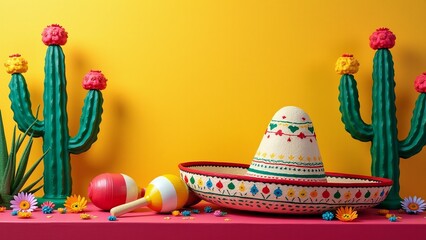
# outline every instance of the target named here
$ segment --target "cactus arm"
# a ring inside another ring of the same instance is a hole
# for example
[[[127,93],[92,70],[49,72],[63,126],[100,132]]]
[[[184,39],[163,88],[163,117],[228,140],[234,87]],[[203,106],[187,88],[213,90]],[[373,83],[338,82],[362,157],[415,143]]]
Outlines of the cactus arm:
[[[87,95],[84,101],[84,107],[83,105],[82,115],[80,119],[80,128],[76,136],[70,139],[69,144],[69,149],[70,153],[76,154],[81,153],[87,151],[96,140],[97,136],[100,130],[99,126],[101,122],[101,115],[103,111],[102,107],[103,99],[101,91],[97,90],[90,90]]]
[[[346,74],[341,77],[339,88],[339,97],[340,107],[339,109],[342,114],[342,121],[345,125],[345,129],[352,135],[352,137],[361,141],[370,141],[373,137],[373,130],[371,125],[365,123],[362,119],[359,112],[360,106],[358,99],[357,85],[353,75]]]
[[[9,84],[10,92],[9,97],[11,101],[11,107],[14,113],[14,119],[18,125],[19,129],[24,132],[28,129],[33,125],[30,132],[32,133],[34,137],[42,137],[44,130],[44,122],[36,119],[32,113],[31,106],[30,95],[28,91],[25,79],[22,74],[18,73],[14,73]]]
[[[399,151],[400,157],[404,158],[408,158],[420,152],[424,145],[426,145],[426,117],[425,119],[426,113],[426,94],[420,94],[416,102],[414,111],[413,112],[413,116],[411,120],[411,128],[407,138],[399,142]]]

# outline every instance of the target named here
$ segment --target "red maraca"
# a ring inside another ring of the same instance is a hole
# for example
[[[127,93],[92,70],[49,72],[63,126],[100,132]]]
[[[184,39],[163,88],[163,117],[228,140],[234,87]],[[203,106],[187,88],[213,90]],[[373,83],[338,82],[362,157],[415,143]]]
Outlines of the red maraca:
[[[103,173],[93,178],[89,185],[88,190],[88,196],[92,203],[100,209],[109,211],[113,207],[138,199],[139,189],[134,180],[128,176],[124,174],[112,173]]]
[[[110,210],[110,214],[113,216],[119,216],[134,210],[141,207],[147,206],[151,209],[157,212],[170,212],[177,209],[182,208],[186,204],[188,197],[189,192],[187,187],[185,183],[177,176],[170,174],[166,174],[156,178],[150,182],[146,189],[144,197],[131,202],[126,203],[115,207]]]

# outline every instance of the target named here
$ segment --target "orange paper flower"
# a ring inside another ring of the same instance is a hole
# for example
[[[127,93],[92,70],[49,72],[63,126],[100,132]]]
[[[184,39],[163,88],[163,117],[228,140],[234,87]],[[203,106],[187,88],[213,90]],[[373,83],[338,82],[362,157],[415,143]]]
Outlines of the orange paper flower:
[[[354,211],[352,207],[341,207],[337,209],[336,213],[336,217],[341,221],[348,222],[348,221],[352,221],[358,217],[357,212],[358,211]]]
[[[67,211],[74,213],[78,213],[84,211],[86,207],[87,201],[84,197],[82,197],[79,195],[74,195],[67,197],[67,198],[64,205],[66,207]]]

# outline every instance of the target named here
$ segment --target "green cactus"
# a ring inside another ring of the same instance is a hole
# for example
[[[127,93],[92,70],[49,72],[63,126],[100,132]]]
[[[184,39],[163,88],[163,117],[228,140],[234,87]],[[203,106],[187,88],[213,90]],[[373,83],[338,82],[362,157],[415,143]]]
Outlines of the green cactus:
[[[364,142],[371,141],[371,156],[372,160],[371,171],[372,175],[392,179],[393,185],[387,197],[380,206],[389,209],[399,209],[401,206],[399,193],[400,187],[399,181],[400,173],[399,164],[400,158],[408,158],[418,153],[426,143],[426,94],[422,92],[417,99],[411,122],[411,129],[406,139],[399,141],[398,136],[395,99],[394,63],[389,48],[393,47],[396,39],[392,32],[385,28],[380,28],[370,38],[370,46],[376,50],[373,62],[373,71],[372,75],[373,81],[372,100],[373,98],[371,124],[365,123],[361,118],[359,110],[360,106],[358,99],[357,85],[353,75],[358,69],[358,62],[350,55],[345,55],[339,59],[336,65],[336,71],[342,74],[339,87],[340,95],[339,93],[340,110],[345,128],[354,138]]]
[[[71,196],[72,188],[70,153],[77,154],[87,151],[97,139],[101,119],[103,98],[100,90],[106,88],[106,80],[100,71],[92,71],[84,77],[83,87],[89,90],[84,102],[80,124],[80,129],[75,137],[69,137],[67,106],[67,99],[65,69],[65,57],[60,45],[66,44],[67,34],[61,26],[54,24],[46,28],[42,34],[44,43],[48,45],[45,60],[45,69],[44,92],[43,96],[44,104],[42,121],[36,119],[32,114],[30,96],[22,73],[26,71],[26,61],[21,59],[19,55],[12,55],[9,64],[5,64],[12,76],[9,86],[10,92],[11,107],[14,113],[14,119],[17,123],[20,130],[27,129],[29,125],[33,124],[30,133],[35,137],[43,137],[43,148],[45,152],[49,149],[44,159],[44,195],[41,201],[53,201],[57,207],[62,206],[67,196]]]

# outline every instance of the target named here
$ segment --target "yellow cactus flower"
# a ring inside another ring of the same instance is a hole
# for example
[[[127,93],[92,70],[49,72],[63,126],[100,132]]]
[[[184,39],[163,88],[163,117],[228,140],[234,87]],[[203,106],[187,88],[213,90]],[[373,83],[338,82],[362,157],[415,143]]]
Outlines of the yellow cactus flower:
[[[335,66],[335,70],[337,73],[342,75],[347,74],[355,74],[359,69],[359,65],[360,65],[356,59],[350,54],[343,54],[341,58],[340,56],[337,61]]]
[[[4,64],[4,65],[6,68],[6,72],[10,74],[19,73],[25,73],[28,69],[28,62],[19,54],[12,54],[14,55],[10,55],[8,59]]]

